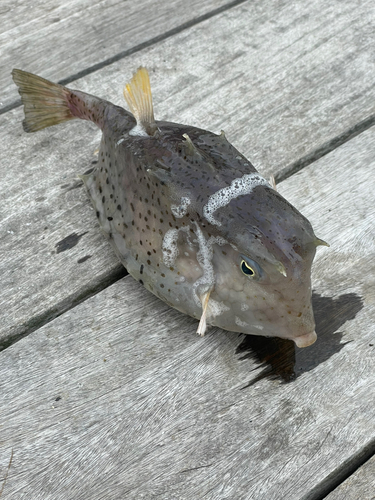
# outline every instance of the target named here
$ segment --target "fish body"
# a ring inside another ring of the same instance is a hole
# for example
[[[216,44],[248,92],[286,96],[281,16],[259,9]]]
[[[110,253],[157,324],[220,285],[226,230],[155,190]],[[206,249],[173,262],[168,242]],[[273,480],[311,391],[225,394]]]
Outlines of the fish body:
[[[89,119],[103,130],[97,166],[89,175],[82,176],[96,211],[101,228],[129,273],[149,290],[169,305],[200,320],[198,333],[204,334],[207,323],[230,331],[293,339],[298,346],[310,345],[316,338],[311,299],[311,266],[317,245],[325,243],[316,238],[310,223],[261,176],[249,161],[230,144],[223,133],[219,135],[194,127],[154,120],[148,73],[141,67],[123,91],[132,113],[101,99],[57,85],[25,72],[14,70],[13,77],[20,90],[25,109],[25,131],[33,131],[73,118]]]

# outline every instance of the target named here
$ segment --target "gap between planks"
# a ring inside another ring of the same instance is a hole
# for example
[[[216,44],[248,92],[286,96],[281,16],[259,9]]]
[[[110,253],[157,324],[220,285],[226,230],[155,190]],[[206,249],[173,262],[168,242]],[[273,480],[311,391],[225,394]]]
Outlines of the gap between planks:
[[[26,325],[26,330],[19,334],[9,338],[4,341],[0,341],[0,352],[6,349],[34,332],[45,325],[49,323],[63,314],[74,308],[91,297],[97,294],[129,274],[123,265],[120,262],[119,265],[107,276],[95,286],[85,289],[84,292],[76,297],[71,298],[69,297],[58,303],[53,307],[39,315],[32,317]]]
[[[334,471],[304,497],[300,500],[325,500],[335,490],[349,478],[354,474],[372,458],[375,456],[375,438],[363,449],[341,465],[338,469]]]
[[[120,52],[106,59],[83,70],[77,72],[65,78],[58,80],[58,83],[62,85],[67,85],[81,78],[100,70],[133,54],[150,47],[203,22],[217,15],[247,2],[247,0],[236,0],[226,5],[224,5],[190,20],[180,25],[135,46]],[[0,115],[18,107],[22,104],[20,99],[9,104],[0,109]]]

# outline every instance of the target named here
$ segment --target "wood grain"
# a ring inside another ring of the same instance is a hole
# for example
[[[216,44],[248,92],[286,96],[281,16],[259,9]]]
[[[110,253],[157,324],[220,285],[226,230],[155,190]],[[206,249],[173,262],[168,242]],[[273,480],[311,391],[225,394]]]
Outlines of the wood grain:
[[[171,499],[216,498],[305,500],[319,497],[329,486],[331,480],[345,474],[345,465],[374,441],[375,367],[374,345],[375,297],[373,283],[375,256],[373,195],[375,180],[371,174],[375,166],[375,129],[370,129],[278,186],[311,220],[318,235],[330,242],[331,248],[320,248],[314,268],[314,289],[321,297],[321,311],[326,331],[313,346],[296,352],[297,379],[289,385],[266,379],[249,386],[258,373],[253,359],[235,353],[242,337],[215,329],[202,339],[195,336],[196,322],[164,305],[128,276],[79,305],[1,353],[0,429],[1,433],[0,464],[6,468],[12,447],[14,458],[2,500],[36,497],[45,499],[156,498]],[[349,294],[348,305],[355,300],[358,306],[355,312],[342,309],[338,319],[332,303]]]
[[[372,74],[374,69],[372,27],[374,2],[363,2],[353,10],[351,2],[335,2],[329,5],[321,0],[307,3],[247,3],[232,9],[76,82],[74,86],[122,104],[121,88],[134,69],[143,63],[150,68],[157,117],[201,126],[217,132],[224,128],[230,141],[250,158],[265,175],[276,173],[359,122],[374,111]],[[7,146],[0,151],[1,185],[1,235],[2,257],[0,267],[3,283],[0,293],[0,306],[8,312],[0,327],[0,338],[3,345],[34,329],[120,276],[116,258],[101,237],[86,195],[76,177],[91,167],[100,134],[88,123],[72,123],[28,136],[21,129],[22,112],[18,109],[2,115],[1,140]],[[75,246],[58,254],[56,245],[71,235],[83,236]],[[31,61],[27,68],[37,72],[41,67]],[[49,71],[55,66],[52,60]]]
[[[140,0],[136,2],[125,0],[99,0],[94,2],[87,0],[62,1],[58,0],[37,0],[31,5],[25,0],[14,2],[10,0],[2,0],[0,8],[0,46],[1,68],[0,76],[1,100],[0,110],[14,101],[15,95],[10,75],[11,70],[15,67],[43,74],[47,78],[55,81],[70,77],[119,53],[130,50],[188,22],[230,3],[228,0],[192,0],[188,2],[180,0],[153,2],[149,0]]]

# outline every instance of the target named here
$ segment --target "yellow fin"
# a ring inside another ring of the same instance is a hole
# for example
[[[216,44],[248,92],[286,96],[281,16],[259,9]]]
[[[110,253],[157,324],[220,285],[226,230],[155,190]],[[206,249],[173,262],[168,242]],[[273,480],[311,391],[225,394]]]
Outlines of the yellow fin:
[[[147,69],[141,66],[134,75],[130,82],[124,88],[123,93],[126,101],[137,122],[136,127],[130,131],[131,135],[146,135],[153,136],[157,129],[154,118],[152,96],[149,75]]]

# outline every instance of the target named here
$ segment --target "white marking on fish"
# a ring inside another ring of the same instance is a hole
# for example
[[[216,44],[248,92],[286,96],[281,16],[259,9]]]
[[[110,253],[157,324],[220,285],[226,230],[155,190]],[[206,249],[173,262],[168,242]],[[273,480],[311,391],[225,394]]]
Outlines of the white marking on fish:
[[[222,302],[219,302],[211,298],[209,299],[208,308],[208,316],[211,317],[215,317],[220,315],[224,313],[225,312],[230,310],[231,309]]]
[[[199,294],[205,293],[214,286],[215,282],[214,271],[212,263],[213,253],[212,247],[215,242],[219,245],[223,245],[228,242],[222,237],[215,237],[211,236],[208,240],[206,240],[197,222],[193,221],[196,227],[196,233],[199,250],[196,256],[199,264],[204,274],[193,284],[194,295],[197,305],[201,305]],[[198,287],[203,286],[203,290],[201,290],[197,294],[198,288]]]
[[[178,244],[177,243],[179,235],[179,231],[183,231],[188,232],[191,226],[187,226],[177,229],[171,229],[166,232],[164,236],[162,245],[163,261],[166,266],[170,267],[174,264],[176,259],[179,254]]]
[[[169,267],[173,265],[179,253],[177,242],[179,234],[178,229],[169,229],[166,233],[163,239],[162,249],[163,257],[164,264]]]
[[[187,197],[182,197],[180,201],[180,205],[171,205],[171,210],[174,216],[178,218],[181,218],[186,215],[187,211],[188,208],[191,202],[191,200]]]
[[[242,327],[247,327],[248,325],[249,324],[243,321],[239,318],[236,315],[235,319],[235,323],[239,326]]]
[[[241,307],[241,311],[247,311],[249,309],[249,305],[245,303],[242,303],[240,307]]]
[[[137,123],[129,132],[129,135],[132,136],[146,137],[150,137],[148,133],[147,133],[145,129],[142,125]]]
[[[258,186],[263,185],[271,188],[271,186],[262,176],[257,173],[249,173],[251,174],[246,174],[240,178],[234,179],[229,186],[226,187],[219,190],[210,196],[207,203],[203,208],[203,214],[210,223],[218,226],[222,226],[220,222],[214,218],[213,213],[220,208],[228,205],[232,199],[234,199],[241,195],[246,195],[252,192],[253,189]]]

